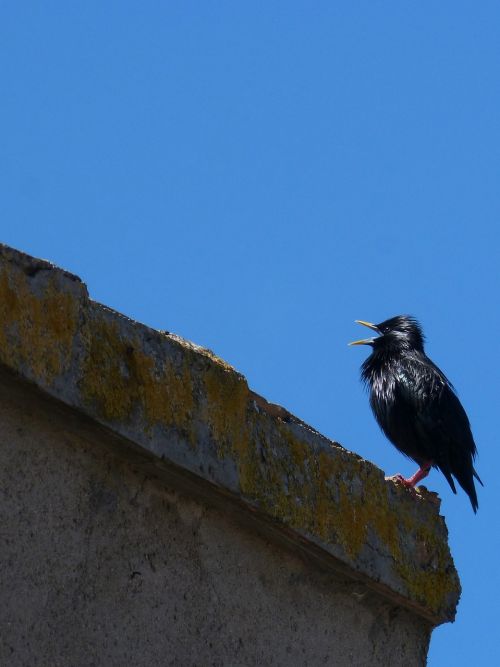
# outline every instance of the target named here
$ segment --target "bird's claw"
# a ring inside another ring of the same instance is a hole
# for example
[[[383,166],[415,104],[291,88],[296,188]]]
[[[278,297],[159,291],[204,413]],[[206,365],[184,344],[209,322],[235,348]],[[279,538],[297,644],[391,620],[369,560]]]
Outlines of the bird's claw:
[[[411,495],[417,495],[414,485],[410,479],[406,479],[402,474],[398,473],[397,474],[384,478],[388,481],[391,481],[402,484],[406,488],[413,494]]]
[[[413,486],[410,480],[405,478],[402,474],[398,473],[394,475],[387,478],[385,479],[388,479],[402,483],[405,486],[409,488],[413,488]]]

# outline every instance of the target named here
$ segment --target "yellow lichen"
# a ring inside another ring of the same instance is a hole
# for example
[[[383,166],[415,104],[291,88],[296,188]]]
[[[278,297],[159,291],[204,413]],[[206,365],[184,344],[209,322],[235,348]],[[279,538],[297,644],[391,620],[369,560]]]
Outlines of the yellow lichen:
[[[140,411],[150,428],[156,423],[168,427],[172,425],[191,433],[191,418],[194,404],[192,378],[186,359],[180,369],[174,368],[172,361],[166,358],[156,359],[142,350],[140,342],[133,338],[122,337],[117,322],[101,319],[92,321],[88,344],[88,350],[82,371],[81,389],[84,399],[94,405],[99,414],[108,420],[130,420],[136,410]]]
[[[409,596],[436,613],[443,607],[449,594],[459,591],[460,587],[458,576],[450,566],[451,562],[450,556],[445,542],[438,538],[436,534],[436,521],[429,523],[421,523],[414,527],[415,552],[411,554],[411,558],[402,558],[394,563],[395,569],[405,583]]]
[[[240,461],[240,483],[242,493],[260,505],[262,509],[288,526],[321,539],[325,545],[341,545],[347,559],[354,564],[362,549],[369,541],[378,540],[382,550],[387,550],[402,584],[413,598],[437,612],[446,594],[455,590],[459,583],[445,571],[449,557],[446,545],[438,534],[436,520],[422,526],[415,515],[413,502],[390,503],[387,483],[371,466],[339,450],[313,452],[310,446],[294,435],[286,424],[275,421],[273,425],[264,423],[258,428],[259,419],[266,423],[268,416],[254,417],[253,434],[262,433],[258,443],[253,440],[249,442],[249,450]],[[432,569],[420,567],[418,554],[424,546],[435,561]],[[266,435],[271,425],[279,431],[279,439],[271,443]],[[410,534],[414,535],[415,553],[400,541]],[[259,447],[262,451],[261,461],[257,453]]]
[[[39,286],[39,292],[33,292],[29,277],[23,271],[4,268],[0,275],[0,358],[3,363],[19,371],[25,372],[43,385],[51,385],[55,378],[67,369],[71,361],[74,338],[77,331],[79,304],[78,298],[68,292],[61,290],[54,275],[49,275],[43,288]]]
[[[449,596],[459,590],[459,583],[440,529],[438,514],[416,512],[414,502],[395,503],[390,497],[390,488],[372,466],[338,448],[316,450],[289,424],[253,407],[246,381],[228,364],[209,351],[172,336],[168,337],[175,354],[147,352],[140,336],[114,316],[99,308],[88,308],[84,318],[80,318],[82,301],[61,285],[61,274],[48,272],[36,281],[18,267],[10,266],[0,272],[0,361],[46,386],[71,367],[76,334],[82,363],[79,387],[83,404],[105,420],[144,423],[145,432],[155,427],[174,428],[194,447],[197,442],[196,424],[207,424],[218,458],[232,460],[238,469],[241,495],[277,521],[336,550],[341,547],[344,559],[355,567],[365,545],[374,546],[391,558],[393,570],[410,598],[437,614]],[[80,319],[86,323],[79,329]]]
[[[194,407],[193,382],[189,365],[185,358],[180,369],[175,369],[172,363],[166,359],[157,362],[138,348],[131,356],[130,362],[133,374],[137,380],[139,397],[145,411],[145,417],[149,423],[162,423],[167,426],[175,425],[185,431],[191,431],[191,419]]]
[[[249,392],[247,384],[243,377],[221,365],[212,362],[203,375],[203,379],[206,396],[206,403],[204,416],[210,427],[213,438],[216,444],[219,457],[223,458],[232,451],[238,456],[245,456],[248,445],[248,429],[246,416],[249,398]]]

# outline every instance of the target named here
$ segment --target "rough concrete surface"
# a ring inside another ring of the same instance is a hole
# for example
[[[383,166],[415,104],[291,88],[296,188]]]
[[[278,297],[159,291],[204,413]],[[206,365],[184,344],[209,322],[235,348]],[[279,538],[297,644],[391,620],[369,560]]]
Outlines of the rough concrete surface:
[[[27,651],[56,643],[59,649],[47,664],[69,664],[64,657],[77,646],[80,664],[129,664],[121,651],[144,651],[152,665],[169,651],[176,665],[179,636],[192,647],[191,664],[256,664],[265,646],[272,647],[265,664],[321,664],[328,650],[348,661],[348,649],[373,662],[329,662],[325,664],[389,664],[390,652],[421,665],[431,626],[454,619],[461,586],[447,545],[447,532],[436,495],[421,489],[416,499],[395,483],[385,481],[382,471],[251,391],[244,377],[211,352],[169,333],[150,329],[90,300],[85,285],[74,275],[5,246],[0,246],[0,375],[15,418],[5,412],[0,429],[6,539],[1,544],[2,587],[11,586],[3,629],[18,628],[2,646],[20,651],[19,631],[23,612],[29,621],[23,636]],[[292,644],[295,658],[284,661],[285,652]],[[94,662],[83,663],[84,646]]]
[[[100,432],[80,436],[81,426],[28,389],[5,377],[0,384],[0,532],[1,546],[0,665],[35,667],[149,666],[163,665],[236,667],[240,665],[387,665],[424,666],[430,630],[430,623],[346,578],[316,570],[290,552],[240,526],[240,522],[165,485],[124,459],[116,447],[110,448]]]

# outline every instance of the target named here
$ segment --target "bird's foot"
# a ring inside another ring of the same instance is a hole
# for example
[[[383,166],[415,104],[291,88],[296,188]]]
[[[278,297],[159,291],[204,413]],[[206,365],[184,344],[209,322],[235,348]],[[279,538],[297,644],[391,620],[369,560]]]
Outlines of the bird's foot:
[[[385,479],[389,481],[394,481],[402,484],[406,487],[410,489],[414,489],[414,485],[412,482],[412,478],[406,479],[402,474],[398,473],[397,474],[390,476],[386,477]]]
[[[395,481],[402,484],[407,488],[416,493],[414,487],[423,479],[429,474],[432,464],[431,462],[427,462],[421,466],[421,467],[413,476],[409,478],[405,478],[399,473],[396,474],[390,477],[386,477],[386,480],[390,480]]]
[[[412,478],[406,479],[402,474],[398,473],[397,474],[385,478],[386,480],[395,482],[404,486],[409,491],[412,496],[417,497],[417,492],[412,482]]]

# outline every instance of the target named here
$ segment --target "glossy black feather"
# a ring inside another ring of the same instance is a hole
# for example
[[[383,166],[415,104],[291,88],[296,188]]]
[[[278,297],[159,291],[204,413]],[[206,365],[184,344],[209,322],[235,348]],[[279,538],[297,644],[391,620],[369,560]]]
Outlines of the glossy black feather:
[[[424,353],[424,338],[421,327],[415,319],[409,316],[397,316],[375,326],[381,335],[371,340],[372,352],[363,364],[361,375],[370,391],[370,404],[376,419],[385,434],[398,450],[421,465],[429,461],[444,474],[455,494],[454,477],[469,497],[474,511],[479,507],[473,478],[479,479],[473,467],[476,449],[468,418],[451,384],[443,373]]]

